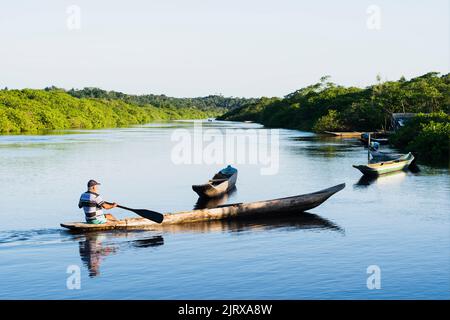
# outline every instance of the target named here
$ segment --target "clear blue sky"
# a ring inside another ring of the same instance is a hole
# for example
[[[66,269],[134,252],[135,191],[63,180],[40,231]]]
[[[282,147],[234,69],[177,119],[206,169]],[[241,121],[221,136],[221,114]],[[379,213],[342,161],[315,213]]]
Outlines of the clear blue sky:
[[[93,86],[130,93],[153,93],[174,96],[199,96],[218,93],[228,96],[282,96],[301,87],[316,82],[322,75],[331,75],[334,82],[346,85],[365,86],[374,83],[377,73],[384,79],[395,80],[403,75],[408,78],[432,71],[449,73],[449,0],[350,1],[240,0],[150,0],[144,1],[26,0],[2,2],[0,13],[0,86],[12,88],[41,88],[51,85],[67,88]],[[81,10],[80,29],[71,30],[66,26],[69,15],[66,11],[69,5],[77,5]],[[370,5],[377,5],[381,11],[380,30],[369,29],[366,24],[369,15],[366,11]]]

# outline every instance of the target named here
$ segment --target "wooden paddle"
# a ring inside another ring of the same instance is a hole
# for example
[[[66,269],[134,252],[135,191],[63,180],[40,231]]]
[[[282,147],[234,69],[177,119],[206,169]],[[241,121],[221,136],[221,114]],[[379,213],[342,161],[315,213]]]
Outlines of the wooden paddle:
[[[134,209],[119,205],[117,205],[117,207],[126,210],[131,211],[144,218],[160,223],[163,221],[164,217],[164,215],[158,212],[153,211],[145,209]],[[110,204],[112,203],[107,203]]]

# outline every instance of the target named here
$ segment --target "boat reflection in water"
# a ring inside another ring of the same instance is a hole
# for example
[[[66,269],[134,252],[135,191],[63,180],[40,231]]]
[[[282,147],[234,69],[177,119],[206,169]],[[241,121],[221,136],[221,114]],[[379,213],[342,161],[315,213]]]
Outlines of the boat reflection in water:
[[[363,175],[354,186],[356,188],[362,188],[367,187],[371,185],[381,185],[400,184],[405,178],[407,174],[405,171],[396,171],[398,172],[389,173],[381,175],[377,177],[365,176]]]
[[[157,235],[149,238],[146,238],[134,240],[129,243],[134,247],[139,248],[146,248],[160,246],[164,244],[164,239],[161,235]]]
[[[226,203],[230,197],[236,193],[237,189],[235,186],[234,188],[230,190],[225,194],[219,197],[213,198],[209,198],[199,197],[193,209],[195,210],[197,209],[214,208],[220,205],[222,205]]]
[[[334,223],[315,214],[304,212],[292,212],[277,216],[276,214],[261,218],[244,218],[228,220],[216,220],[192,223],[167,225],[162,230],[166,232],[245,232],[249,232],[276,229],[297,230],[319,229],[335,231],[344,233],[343,229]]]
[[[344,230],[334,223],[315,214],[302,212],[298,213],[291,213],[263,218],[224,220],[209,221],[174,225],[168,225],[157,231],[157,235],[155,231],[120,231],[94,232],[82,234],[71,234],[75,241],[79,241],[79,253],[84,265],[88,269],[90,278],[100,276],[100,269],[102,262],[106,257],[114,254],[118,254],[122,251],[133,249],[146,250],[150,248],[156,249],[164,244],[164,236],[160,233],[171,233],[194,232],[202,233],[209,232],[223,232],[234,233],[238,235],[247,232],[253,232],[264,231],[282,228],[289,231],[302,230],[314,230],[335,231],[342,234],[345,234]]]
[[[74,235],[75,239],[79,241],[79,251],[82,262],[85,265],[89,272],[89,277],[95,277],[100,275],[100,268],[102,260],[108,256],[119,252],[124,245],[128,247],[145,248],[157,246],[164,244],[164,238],[160,235],[155,235],[145,238],[139,238],[135,240],[118,242],[116,241],[125,238],[133,237],[138,233],[124,232],[106,232],[102,233],[96,232],[91,233],[87,233],[83,235]]]

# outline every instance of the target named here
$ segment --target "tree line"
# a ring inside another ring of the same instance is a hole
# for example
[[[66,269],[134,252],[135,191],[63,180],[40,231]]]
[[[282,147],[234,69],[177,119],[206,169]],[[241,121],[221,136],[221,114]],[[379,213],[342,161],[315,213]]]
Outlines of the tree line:
[[[448,162],[448,154],[450,134],[449,114],[450,108],[450,74],[440,75],[434,71],[408,80],[403,77],[397,81],[388,81],[382,82],[378,76],[376,84],[363,88],[341,86],[329,81],[329,76],[322,77],[318,83],[302,88],[291,93],[282,98],[271,98],[263,97],[258,101],[230,111],[224,114],[220,119],[238,121],[255,121],[269,127],[275,127],[296,129],[320,132],[327,131],[366,131],[389,130],[390,126],[392,113],[418,113],[422,114],[418,119],[408,124],[406,129],[401,130],[392,137],[392,141],[396,146],[422,153],[427,153],[427,143],[438,144],[432,156],[428,155],[423,157]],[[397,139],[400,134],[404,137]]]
[[[328,76],[322,77],[318,83],[299,89],[281,98],[276,97],[248,98],[226,97],[219,95],[191,98],[176,98],[163,95],[131,95],[97,88],[71,89],[67,91],[53,86],[44,89],[0,90],[0,133],[9,133],[32,132],[49,129],[90,128],[114,127],[145,123],[157,120],[206,118],[222,115],[218,119],[238,121],[255,121],[269,127],[277,127],[317,131],[365,131],[388,130],[392,113],[405,112],[421,114],[391,137],[391,142],[397,147],[421,153],[423,158],[448,162],[450,131],[449,117],[450,105],[450,74],[440,75],[434,71],[420,76],[407,80],[403,77],[397,81],[382,81],[379,77],[376,84],[364,88],[340,86],[332,82]]]
[[[139,105],[127,102],[121,99],[91,98],[81,98],[75,97],[64,91],[53,87],[42,90],[30,89],[16,90],[0,89],[0,133],[16,133],[35,132],[45,130],[78,128],[89,129],[95,128],[118,127],[146,123],[158,120],[181,119],[196,119],[216,116],[220,113],[215,109],[203,110],[193,106],[185,106],[177,107],[170,104],[158,107],[148,104]]]
[[[225,97],[221,95],[211,95],[203,97],[185,98],[170,97],[165,95],[146,94],[142,95],[135,95],[127,94],[115,91],[108,91],[93,87],[87,87],[89,88],[78,89],[71,89],[66,92],[69,94],[78,98],[90,98],[116,100],[121,100],[128,103],[140,105],[151,105],[156,107],[195,108],[206,111],[225,112],[229,110],[241,107],[250,103],[255,103],[259,99],[255,98]],[[54,88],[47,88],[47,90],[54,90],[59,88],[52,87]]]

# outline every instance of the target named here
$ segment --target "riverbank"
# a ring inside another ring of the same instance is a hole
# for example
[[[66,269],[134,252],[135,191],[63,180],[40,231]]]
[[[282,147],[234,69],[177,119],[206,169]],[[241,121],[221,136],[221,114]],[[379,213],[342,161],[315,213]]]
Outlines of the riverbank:
[[[161,120],[196,119],[214,117],[221,113],[216,110],[202,110],[193,106],[187,107],[176,107],[169,105],[161,107],[156,107],[149,104],[141,105],[126,102],[119,99],[80,98],[74,97],[62,90],[48,90],[24,89],[22,90],[0,90],[0,134],[19,133],[32,133],[44,130],[77,129],[91,129],[121,127],[137,124],[141,124]]]
[[[405,152],[413,152],[418,157],[419,161],[435,165],[450,165],[450,115],[442,113],[419,114],[408,122],[405,126],[401,128],[389,137],[389,142],[395,147]]]
[[[370,132],[390,129],[392,113],[424,113],[417,121],[401,130],[393,136],[392,142],[396,147],[419,154],[419,160],[431,163],[448,163],[449,157],[450,123],[448,115],[450,111],[450,74],[439,76],[438,73],[431,72],[409,80],[402,78],[397,81],[380,82],[366,88],[348,87],[340,86],[328,81],[328,77],[323,77],[320,82],[300,89],[281,98],[262,98],[257,102],[230,111],[219,117],[220,120],[239,121],[252,121],[263,124],[267,127],[294,129],[319,132],[332,131],[341,131],[345,132],[354,131]],[[428,147],[432,149],[431,153],[427,152]]]

